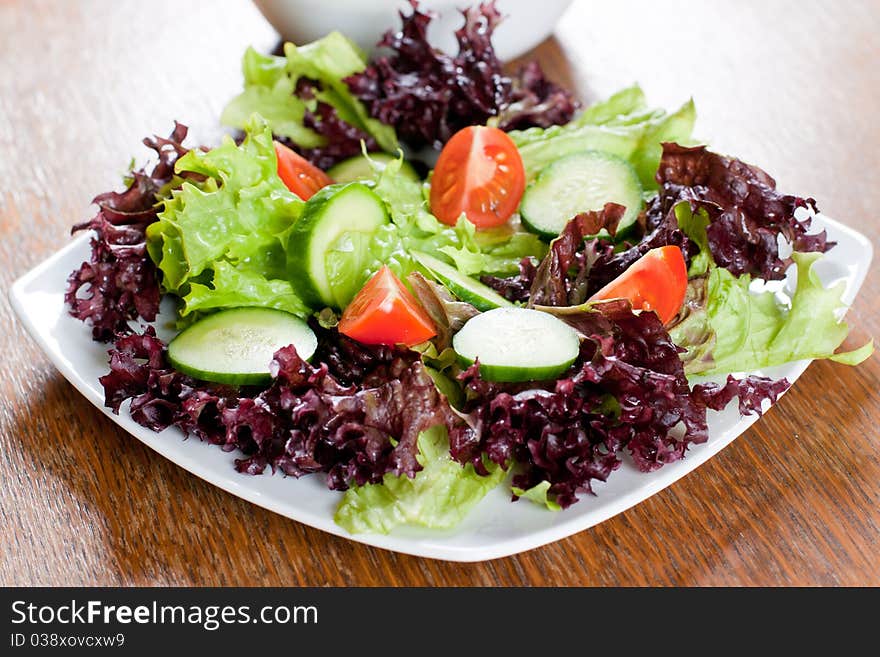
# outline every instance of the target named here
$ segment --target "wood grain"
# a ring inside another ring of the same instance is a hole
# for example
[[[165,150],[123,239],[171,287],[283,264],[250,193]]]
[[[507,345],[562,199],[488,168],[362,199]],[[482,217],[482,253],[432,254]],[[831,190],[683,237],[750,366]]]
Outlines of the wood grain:
[[[409,557],[375,549],[314,530],[244,502],[197,479],[125,434],[89,404],[59,375],[13,317],[5,293],[0,300],[0,585],[880,585],[880,357],[855,368],[815,362],[791,391],[766,417],[711,461],[658,495],[589,531],[515,557],[464,565]],[[554,77],[572,84],[589,101],[638,79],[654,103],[671,107],[693,94],[699,110],[698,134],[718,149],[760,164],[777,177],[782,189],[816,197],[826,213],[857,228],[876,243],[880,229],[880,41],[880,5],[875,1],[836,3],[785,1],[580,2],[564,17],[555,35],[534,53]],[[216,137],[218,111],[240,85],[239,58],[246,44],[268,51],[277,43],[275,34],[249,2],[6,1],[0,4],[0,276],[4,293],[13,280],[66,243],[70,224],[89,216],[92,195],[113,187],[145,134],[166,133],[175,117],[193,126],[196,139],[209,142]],[[851,348],[880,333],[880,275],[874,266],[849,316]]]

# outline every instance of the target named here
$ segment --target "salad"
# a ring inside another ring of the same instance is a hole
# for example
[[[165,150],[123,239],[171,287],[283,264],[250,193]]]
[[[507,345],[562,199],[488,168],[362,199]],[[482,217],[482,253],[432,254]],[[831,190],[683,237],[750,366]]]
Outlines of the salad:
[[[388,31],[372,61],[339,32],[303,46],[286,43],[282,57],[245,52],[243,92],[228,103],[220,120],[235,131],[214,147],[186,144],[187,128],[178,122],[169,136],[144,139],[157,158],[151,166],[131,170],[124,191],[98,195],[96,217],[73,228],[92,231],[91,258],[69,276],[66,298],[71,314],[89,324],[95,340],[111,344],[108,373],[100,379],[108,407],[157,432],[172,426],[233,453],[239,473],[316,474],[341,495],[334,520],[350,532],[387,532],[400,524],[452,528],[494,487],[556,511],[589,500],[593,481],[605,481],[626,459],[647,473],[686,456],[689,445],[708,441],[707,415],[737,400],[741,414],[762,413],[790,384],[744,373],[799,359],[826,358],[855,366],[873,352],[872,342],[851,352],[837,352],[847,335],[841,286],[824,288],[813,267],[834,244],[810,226],[817,207],[813,199],[782,194],[762,169],[713,151],[694,139],[695,107],[691,100],[673,112],[651,107],[637,85],[585,108],[532,62],[508,77],[494,53],[491,38],[500,16],[491,1],[465,11],[455,56],[430,47],[425,36],[431,17],[414,1],[399,30]],[[162,299],[174,303],[176,336],[166,345],[154,330]]]

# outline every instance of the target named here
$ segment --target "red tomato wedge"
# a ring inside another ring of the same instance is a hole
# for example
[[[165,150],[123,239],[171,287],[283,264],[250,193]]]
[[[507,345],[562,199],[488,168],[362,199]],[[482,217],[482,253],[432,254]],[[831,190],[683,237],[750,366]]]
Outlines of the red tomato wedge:
[[[426,341],[437,333],[432,321],[419,303],[387,266],[383,267],[373,275],[345,309],[338,326],[339,332],[362,343],[391,345],[400,344],[410,346]]]
[[[460,130],[446,143],[439,156],[431,182],[430,203],[432,213],[445,224],[455,225],[463,212],[477,228],[489,228],[504,225],[517,209],[525,188],[525,173],[522,159],[515,144],[505,132],[497,128],[482,126],[472,126]]]
[[[279,176],[289,190],[305,201],[312,197],[317,191],[333,182],[327,174],[291,149],[275,140],[274,144],[277,160],[277,170]]]
[[[683,254],[678,246],[666,246],[650,250],[633,264],[622,274],[601,289],[588,300],[592,301],[625,298],[631,301],[633,309],[654,310],[664,324],[670,322],[680,310],[685,298],[687,287],[687,272]]]

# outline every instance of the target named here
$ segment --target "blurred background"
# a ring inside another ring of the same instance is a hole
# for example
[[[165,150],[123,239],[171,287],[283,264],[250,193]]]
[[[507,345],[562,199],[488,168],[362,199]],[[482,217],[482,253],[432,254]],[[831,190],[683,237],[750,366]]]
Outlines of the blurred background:
[[[814,0],[669,1],[660,4],[649,0],[598,3],[592,0],[575,0],[558,22],[554,36],[539,48],[540,60],[560,81],[573,84],[583,99],[594,100],[638,80],[653,106],[674,107],[693,94],[698,111],[697,133],[719,150],[759,164],[779,179],[780,187],[819,197],[821,207],[832,216],[855,223],[869,207],[862,199],[875,199],[880,160],[880,26],[877,0],[847,1],[844,9]],[[216,139],[220,109],[241,88],[240,59],[245,46],[272,51],[280,37],[253,3],[246,0],[32,0],[0,3],[0,143],[3,178],[17,177],[25,189],[9,190],[13,198],[22,193],[64,187],[65,198],[74,214],[82,213],[94,190],[104,189],[114,180],[105,163],[115,161],[120,172],[133,156],[143,135],[168,131],[174,118],[191,126],[193,136],[209,141]],[[31,148],[78,153],[75,170],[54,168],[50,161],[32,175],[21,176],[10,153],[25,138]],[[47,204],[60,203],[58,196],[43,199]],[[855,169],[865,173],[855,179],[848,173]],[[355,0],[336,0],[336,4],[357,4]],[[65,196],[81,189],[78,199]]]

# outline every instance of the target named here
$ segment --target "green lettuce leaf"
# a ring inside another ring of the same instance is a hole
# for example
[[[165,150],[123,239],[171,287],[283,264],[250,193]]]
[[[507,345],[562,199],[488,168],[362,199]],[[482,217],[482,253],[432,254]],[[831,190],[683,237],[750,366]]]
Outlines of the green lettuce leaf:
[[[838,316],[846,307],[840,298],[846,286],[842,283],[825,289],[813,268],[822,255],[818,253],[793,253],[792,257],[797,267],[797,285],[789,303],[782,303],[772,291],[754,292],[750,290],[752,279],[747,275],[736,277],[723,268],[712,268],[708,276],[705,315],[695,312],[684,322],[669,331],[677,345],[700,352],[700,357],[686,360],[685,369],[690,374],[711,374],[747,371],[804,359],[829,359],[852,365],[860,363],[873,353],[873,342],[849,352],[834,354],[848,334],[848,327]],[[695,325],[707,321],[711,331],[708,338],[706,331],[700,344],[689,343],[687,334],[698,335],[701,331],[693,331]]]
[[[547,252],[547,245],[535,234],[522,229],[517,221],[512,220],[508,226],[506,238],[498,241],[487,241],[482,232],[477,232],[474,225],[462,216],[456,228],[461,238],[461,246],[441,246],[438,251],[448,256],[459,271],[467,276],[475,276],[481,274],[490,274],[500,276],[515,275],[519,270],[519,262],[527,256],[541,260]]]
[[[637,85],[618,92],[606,100],[595,103],[568,124],[544,129],[534,128],[509,133],[520,150],[528,178],[532,180],[545,166],[562,157],[582,150],[597,150],[607,152],[632,162],[645,191],[657,190],[657,184],[654,179],[662,152],[661,142],[669,141],[685,144],[690,142],[696,116],[695,105],[691,99],[670,115],[662,109],[648,108],[643,92]]]
[[[274,133],[288,138],[305,149],[325,145],[325,138],[302,124],[306,110],[313,110],[318,101],[331,105],[341,119],[373,136],[380,147],[387,152],[396,152],[398,144],[394,129],[370,117],[364,105],[352,95],[344,81],[346,77],[364,70],[366,66],[365,56],[350,40],[338,32],[333,32],[318,40],[302,46],[286,43],[284,49],[284,57],[261,55],[250,47],[245,53],[242,64],[244,91],[228,103],[221,116],[221,123],[242,130],[253,113],[259,113],[268,121]],[[302,99],[294,94],[299,78],[318,81],[321,87],[313,99]]]
[[[156,222],[147,228],[148,252],[161,271],[163,290],[183,298],[182,314],[227,307],[256,306],[272,307],[300,315],[309,311],[286,280],[283,237],[301,214],[304,203],[288,190],[276,173],[277,164],[269,125],[256,114],[247,125],[247,136],[239,147],[228,137],[216,148],[209,151],[192,150],[178,160],[175,171],[199,173],[207,177],[203,184],[185,182],[166,203]]]
[[[687,374],[694,374],[710,370],[714,363],[712,353],[715,344],[716,334],[710,323],[707,312],[708,274],[689,278],[684,302],[673,324],[668,330],[673,342],[687,350],[680,355]]]
[[[662,155],[662,142],[672,142],[687,146],[691,142],[693,129],[696,121],[696,110],[693,99],[689,99],[681,107],[671,114],[653,117],[643,122],[644,130],[639,137],[638,143],[633,153],[629,157],[640,179],[643,189],[649,194],[659,188],[655,178]]]
[[[690,278],[706,274],[710,267],[714,267],[715,263],[711,253],[706,230],[710,223],[710,217],[705,208],[699,207],[694,213],[689,202],[683,201],[676,204],[673,209],[679,226],[689,239],[699,247],[699,252],[691,259],[687,274]]]
[[[244,267],[237,267],[226,261],[220,260],[213,264],[213,277],[209,286],[194,282],[190,284],[190,289],[184,298],[186,313],[207,311],[216,309],[252,306],[278,309],[304,317],[308,315],[310,310],[293,290],[291,284],[286,280],[275,278],[268,278],[260,272]]]
[[[351,533],[387,533],[399,525],[415,525],[438,529],[446,529],[456,526],[484,496],[504,479],[506,472],[495,464],[489,465],[490,475],[484,476],[478,475],[470,463],[463,467],[449,456],[449,445],[445,427],[438,426],[421,433],[418,442],[420,452],[417,458],[423,469],[413,478],[386,474],[382,483],[350,488],[345,494],[336,511],[334,518],[336,523]]]
[[[543,506],[552,511],[559,511],[562,507],[548,496],[548,491],[551,485],[551,482],[545,480],[527,490],[522,489],[514,486],[511,487],[512,493],[518,497],[526,499]]]
[[[574,121],[580,125],[594,125],[623,124],[627,123],[627,117],[631,117],[647,109],[647,99],[638,83],[617,92],[605,100],[594,103],[583,111]]]
[[[428,211],[428,206],[421,182],[416,181],[400,173],[404,160],[400,151],[398,159],[386,163],[370,160],[376,174],[376,183],[373,191],[386,203],[393,222],[403,233],[427,236],[434,235],[449,228]]]
[[[258,113],[268,121],[275,134],[287,137],[304,148],[313,148],[325,144],[325,138],[305,126],[303,120],[307,107],[305,102],[294,95],[295,84],[286,74],[286,62],[284,58],[259,54],[252,48],[247,48],[242,63],[244,78],[244,89],[242,93],[230,101],[224,109],[221,116],[221,124],[243,129],[253,113]]]

